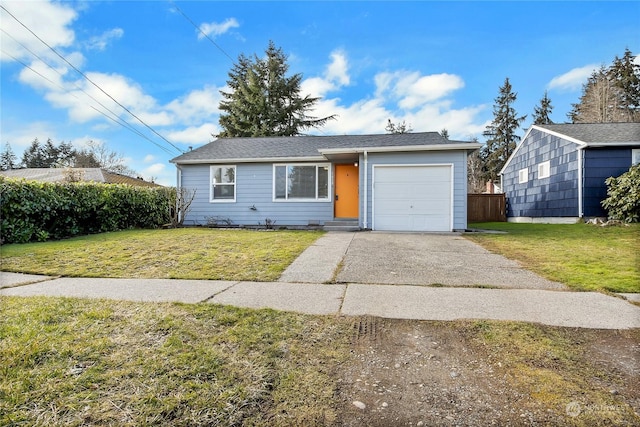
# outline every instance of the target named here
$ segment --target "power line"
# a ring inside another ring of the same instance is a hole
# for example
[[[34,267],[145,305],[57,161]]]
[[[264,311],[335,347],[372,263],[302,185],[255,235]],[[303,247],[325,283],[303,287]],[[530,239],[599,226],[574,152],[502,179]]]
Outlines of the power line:
[[[4,7],[4,5],[0,4],[0,8],[8,14],[17,22],[28,31],[42,43],[46,46],[61,59],[79,74],[99,90],[133,117],[159,137],[170,145],[180,153],[185,152],[159,133],[122,104],[114,98],[93,81],[85,74],[72,64],[68,60],[42,39],[23,23]]]
[[[173,2],[172,3],[176,10],[189,22],[205,37],[216,47],[226,56],[234,63],[234,59],[220,46],[206,33],[191,19]]]
[[[100,111],[95,107],[89,104],[88,106],[106,118],[121,126],[142,138],[145,139],[155,145],[162,150],[171,155],[173,154],[169,149],[157,143],[125,121],[121,120],[117,114],[76,84],[73,83],[74,87],[82,92],[111,114],[112,116],[107,115],[104,111]],[[36,70],[29,65],[7,52],[2,50],[3,53],[22,65],[43,79],[54,85],[62,90],[67,92],[76,99],[80,100],[80,98],[59,84],[53,81]],[[3,29],[0,29],[3,33],[11,38],[17,43],[52,70],[62,77],[64,76],[61,73],[42,58],[12,36]]]

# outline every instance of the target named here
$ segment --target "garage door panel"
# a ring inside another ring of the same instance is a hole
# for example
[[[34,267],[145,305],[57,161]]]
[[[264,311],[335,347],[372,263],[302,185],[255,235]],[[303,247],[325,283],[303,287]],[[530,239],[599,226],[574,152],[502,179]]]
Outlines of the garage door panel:
[[[410,166],[376,167],[374,179],[374,228],[378,230],[403,231],[451,231],[451,166]]]

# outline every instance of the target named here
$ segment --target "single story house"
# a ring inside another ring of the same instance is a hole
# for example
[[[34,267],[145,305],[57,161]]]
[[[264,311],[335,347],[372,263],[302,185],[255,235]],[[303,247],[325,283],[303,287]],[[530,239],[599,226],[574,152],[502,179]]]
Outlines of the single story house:
[[[21,179],[44,182],[68,182],[72,181],[91,182],[113,184],[126,184],[135,186],[150,187],[160,187],[160,185],[141,179],[115,173],[99,168],[23,168],[0,171],[0,176],[16,179]]]
[[[507,215],[509,220],[515,222],[575,222],[580,218],[606,217],[607,213],[600,203],[608,196],[605,181],[608,177],[616,177],[627,171],[634,164],[640,163],[640,123],[600,123],[596,124],[556,124],[531,126],[500,172],[502,187],[507,199]]]
[[[211,219],[238,226],[253,226],[264,224],[287,227],[330,226],[336,221],[345,220],[362,229],[406,231],[450,231],[467,228],[467,154],[481,147],[479,143],[446,140],[437,132],[369,135],[232,138],[220,138],[171,160],[177,167],[177,187],[196,191],[190,212],[186,215],[185,224],[204,225]]]

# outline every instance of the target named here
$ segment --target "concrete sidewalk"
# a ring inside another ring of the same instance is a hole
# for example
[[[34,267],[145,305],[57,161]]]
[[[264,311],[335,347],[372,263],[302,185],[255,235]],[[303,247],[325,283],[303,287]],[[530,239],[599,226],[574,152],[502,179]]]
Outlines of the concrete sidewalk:
[[[605,329],[640,328],[640,307],[628,301],[640,301],[639,294],[624,294],[613,296],[592,292],[568,292],[562,285],[547,281],[501,257],[490,253],[455,233],[440,235],[417,235],[378,233],[335,233],[324,235],[291,264],[277,282],[220,281],[200,280],[82,278],[61,278],[0,272],[0,295],[96,298],[149,302],[212,303],[252,308],[264,308],[320,315],[371,315],[389,318],[435,320],[478,319],[525,321],[557,326]],[[463,268],[467,265],[481,265],[490,261],[491,275],[478,276],[477,268]],[[500,289],[480,288],[473,284],[496,286]],[[388,262],[390,252],[394,259]],[[358,279],[368,283],[358,283]]]
[[[503,289],[457,288],[398,285],[328,284],[210,281],[202,280],[61,278],[19,275],[12,273],[0,273],[0,281],[5,287],[0,290],[0,295],[96,298],[150,302],[212,303],[252,308],[265,308],[321,315],[371,315],[389,318],[435,320],[477,319],[525,321],[557,326],[604,329],[640,328],[640,308],[622,298],[591,292],[572,292],[531,289]]]

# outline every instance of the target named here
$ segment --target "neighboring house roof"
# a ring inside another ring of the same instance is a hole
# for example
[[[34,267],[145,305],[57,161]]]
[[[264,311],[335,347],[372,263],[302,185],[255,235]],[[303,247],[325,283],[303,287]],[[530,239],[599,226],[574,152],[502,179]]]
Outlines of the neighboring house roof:
[[[262,162],[292,159],[313,161],[324,160],[330,156],[337,156],[341,154],[362,152],[436,150],[465,149],[474,150],[481,146],[477,143],[461,141],[452,141],[444,138],[437,132],[367,135],[309,136],[281,137],[219,138],[203,146],[174,158],[171,162],[181,164],[216,162]]]
[[[640,123],[598,123],[588,124],[564,124],[538,125],[538,127],[544,130],[564,137],[577,143],[588,146],[637,144],[640,143]]]
[[[536,130],[551,134],[575,143],[582,148],[595,147],[607,147],[640,146],[640,123],[580,123],[576,124],[564,124],[532,125],[527,131],[520,144],[516,148],[498,174],[502,174],[516,155],[531,132]]]
[[[135,186],[154,187],[160,187],[160,185],[140,179],[114,173],[98,168],[25,168],[23,169],[16,169],[0,171],[0,175],[9,178],[31,180],[43,182],[61,182],[68,181],[70,174],[77,174],[74,178],[84,182],[93,182],[113,184],[126,184]]]

